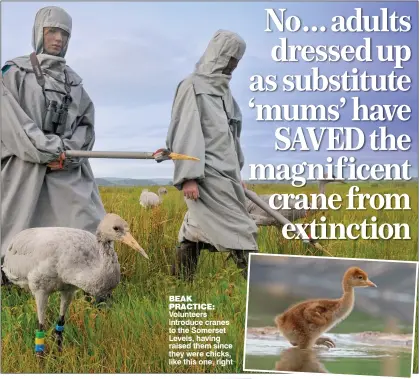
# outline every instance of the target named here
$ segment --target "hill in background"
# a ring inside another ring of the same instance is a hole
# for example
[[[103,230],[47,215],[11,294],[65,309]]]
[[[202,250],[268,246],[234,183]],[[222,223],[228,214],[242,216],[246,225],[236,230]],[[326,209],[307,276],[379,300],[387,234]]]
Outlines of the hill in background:
[[[118,178],[106,177],[104,178],[97,178],[95,179],[98,186],[149,186],[168,185],[166,186],[172,185],[172,181],[170,179],[166,178],[142,179]]]

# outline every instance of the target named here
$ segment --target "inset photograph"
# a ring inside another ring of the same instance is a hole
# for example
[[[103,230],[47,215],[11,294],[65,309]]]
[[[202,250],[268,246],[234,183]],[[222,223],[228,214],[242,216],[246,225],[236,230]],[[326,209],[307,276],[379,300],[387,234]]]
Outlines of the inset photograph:
[[[416,311],[418,263],[412,262],[293,256],[251,253],[250,257],[246,314],[246,327],[243,371],[276,372],[309,372],[358,375],[408,377],[412,375]]]

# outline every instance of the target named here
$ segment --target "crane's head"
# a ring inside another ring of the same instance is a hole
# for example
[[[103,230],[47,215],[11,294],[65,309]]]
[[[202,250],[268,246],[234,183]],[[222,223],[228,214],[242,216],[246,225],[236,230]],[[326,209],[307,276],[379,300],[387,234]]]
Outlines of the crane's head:
[[[366,272],[358,267],[350,267],[346,272],[344,276],[344,281],[352,287],[377,287],[377,285],[370,280],[369,281],[368,275]]]
[[[337,179],[335,175],[333,174],[332,173],[332,178],[329,178],[329,174],[325,173],[322,178],[319,179],[319,182],[322,182],[326,184],[329,183],[336,182],[344,184],[348,183],[343,179]]]
[[[101,222],[98,228],[97,233],[103,238],[105,238],[110,241],[120,241],[142,254],[145,258],[150,259],[144,250],[133,237],[130,232],[128,223],[116,214],[108,213]]]

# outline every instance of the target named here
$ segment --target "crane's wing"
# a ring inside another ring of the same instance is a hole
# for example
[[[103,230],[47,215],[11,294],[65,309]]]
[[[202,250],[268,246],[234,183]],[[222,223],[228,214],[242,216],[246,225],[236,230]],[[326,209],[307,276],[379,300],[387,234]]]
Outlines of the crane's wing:
[[[46,228],[37,228],[27,229],[17,234],[11,241],[6,251],[2,267],[4,272],[12,280],[21,280],[26,279],[29,273],[41,265],[46,265],[52,268],[58,269],[58,266],[67,266],[69,261],[85,264],[93,259],[98,254],[95,236],[89,232],[77,229],[67,228]]]

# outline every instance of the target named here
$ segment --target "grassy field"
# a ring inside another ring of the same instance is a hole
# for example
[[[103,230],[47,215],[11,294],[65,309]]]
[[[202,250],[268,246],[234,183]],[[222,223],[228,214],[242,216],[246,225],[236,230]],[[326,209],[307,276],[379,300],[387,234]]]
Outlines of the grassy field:
[[[80,290],[71,306],[64,331],[64,351],[57,355],[53,348],[42,361],[34,356],[34,338],[37,325],[35,302],[31,296],[12,287],[2,291],[2,372],[25,373],[31,372],[70,373],[107,373],[192,372],[242,372],[245,312],[246,304],[246,283],[231,261],[225,261],[227,253],[211,253],[204,251],[199,264],[198,274],[194,283],[187,284],[170,276],[169,270],[174,258],[177,234],[186,209],[181,193],[171,187],[161,208],[150,210],[141,209],[138,201],[142,188],[115,188],[108,187],[99,189],[107,211],[117,213],[129,222],[133,235],[144,248],[150,257],[149,262],[129,248],[116,243],[123,276],[122,282],[116,289],[108,307],[99,308],[86,301]],[[168,366],[168,345],[169,295],[182,295],[192,295],[195,302],[213,303],[216,309],[209,314],[210,319],[228,320],[232,323],[223,341],[234,345],[232,352],[233,366]],[[329,222],[356,223],[376,214],[379,223],[403,222],[410,224],[412,240],[407,241],[352,241],[348,240],[322,241],[323,245],[336,257],[345,257],[398,260],[417,260],[417,184],[385,184],[373,187],[368,184],[361,184],[362,191],[373,193],[408,193],[411,198],[411,211],[348,211],[324,212]],[[283,240],[276,228],[260,228],[259,241],[259,251],[264,252],[303,255],[320,255],[318,251],[297,241]],[[46,343],[49,348],[53,347],[52,329],[58,316],[59,299],[57,294],[51,297],[47,321],[48,329]],[[296,192],[293,187],[286,185],[259,185],[251,188],[259,193]],[[328,186],[327,191],[345,194],[350,185],[334,184]],[[309,193],[315,189],[309,185],[302,192]]]

